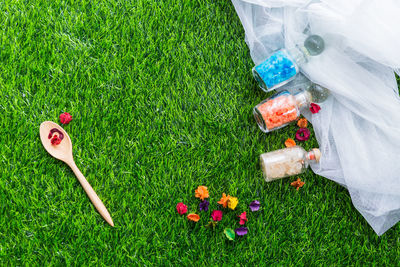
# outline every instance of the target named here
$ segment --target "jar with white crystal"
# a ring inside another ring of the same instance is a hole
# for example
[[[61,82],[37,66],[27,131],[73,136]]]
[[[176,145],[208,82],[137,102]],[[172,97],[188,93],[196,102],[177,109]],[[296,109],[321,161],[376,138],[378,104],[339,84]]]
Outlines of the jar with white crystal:
[[[312,161],[319,162],[321,155],[320,149],[315,148],[307,152],[306,150],[299,146],[294,146],[292,147],[286,148],[266,153],[260,155],[260,164],[264,175],[264,179],[268,182],[286,177],[300,174],[306,171],[306,170]]]

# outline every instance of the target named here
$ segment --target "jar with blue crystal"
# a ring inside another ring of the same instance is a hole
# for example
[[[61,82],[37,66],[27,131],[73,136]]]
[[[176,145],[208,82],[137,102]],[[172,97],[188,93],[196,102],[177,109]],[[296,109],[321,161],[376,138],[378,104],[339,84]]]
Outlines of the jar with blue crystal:
[[[253,76],[264,91],[268,92],[280,87],[293,80],[299,71],[299,66],[297,65],[307,62],[307,58],[310,56],[316,56],[322,53],[325,47],[324,41],[319,35],[310,35],[304,42],[304,46],[297,46],[291,49],[282,49],[274,52],[263,62],[252,69]]]

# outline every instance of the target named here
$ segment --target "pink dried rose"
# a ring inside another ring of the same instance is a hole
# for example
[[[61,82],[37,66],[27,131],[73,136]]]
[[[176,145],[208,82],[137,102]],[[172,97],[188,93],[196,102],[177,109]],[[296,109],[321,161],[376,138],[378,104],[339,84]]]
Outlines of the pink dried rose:
[[[180,202],[179,202],[176,207],[178,213],[181,215],[185,214],[187,211],[187,207],[184,203]]]
[[[63,124],[69,124],[72,120],[72,115],[69,113],[67,112],[63,112],[65,113],[60,114],[59,119],[60,117],[60,122]]]
[[[212,219],[215,221],[221,221],[222,219],[222,211],[218,210],[213,210],[211,214]]]
[[[310,111],[314,114],[319,112],[321,108],[318,104],[312,103],[310,105]]]

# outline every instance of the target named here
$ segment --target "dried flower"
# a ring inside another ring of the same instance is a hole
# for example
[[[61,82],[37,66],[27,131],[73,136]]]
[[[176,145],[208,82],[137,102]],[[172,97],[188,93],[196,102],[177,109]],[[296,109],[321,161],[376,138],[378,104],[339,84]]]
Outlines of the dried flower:
[[[296,187],[296,190],[300,190],[298,189],[303,186],[305,183],[304,181],[303,183],[299,177],[298,179],[290,184],[291,186]]]
[[[56,135],[54,135],[51,140],[51,144],[54,145],[59,145],[61,143],[61,139]]]
[[[289,138],[285,141],[285,146],[287,147],[291,147],[296,146],[296,143],[293,139]]]
[[[319,112],[321,108],[318,104],[312,103],[310,105],[310,111],[314,114]]]
[[[241,214],[237,216],[240,218],[240,222],[239,223],[240,225],[244,225],[248,220],[246,216],[246,212],[244,212]]]
[[[222,215],[223,215],[222,211],[218,210],[213,210],[211,214],[212,219],[215,221],[221,221],[222,219]]]
[[[209,193],[207,189],[207,187],[203,186],[199,186],[195,191],[195,196],[196,198],[200,198],[203,202],[204,199],[209,197]]]
[[[179,202],[176,207],[178,213],[181,215],[185,214],[187,211],[187,207],[184,203],[180,202]]]
[[[228,201],[230,198],[229,194],[227,197],[225,193],[223,193],[222,198],[216,203],[220,204],[225,208],[226,208],[228,204]]]
[[[233,210],[235,209],[238,203],[238,199],[235,197],[230,197],[228,201],[228,207]]]
[[[234,233],[233,229],[227,228],[225,230],[224,228],[224,233],[229,240],[233,241],[235,238],[235,231]]]
[[[199,203],[199,207],[200,211],[205,210],[203,211],[208,211],[209,203],[209,201],[207,200],[205,200]]]
[[[218,222],[216,221],[211,220],[211,222],[210,220],[206,226],[205,224],[205,227],[210,228],[212,228],[212,230],[215,230],[216,225],[217,227]]]
[[[235,228],[235,233],[239,236],[243,236],[247,234],[248,232],[248,231],[247,227],[241,227],[236,229]]]
[[[302,128],[306,128],[308,124],[308,122],[306,118],[302,118],[300,119],[299,119],[297,123],[298,127]]]
[[[258,211],[260,207],[260,202],[258,200],[254,200],[256,201],[251,202],[249,206],[252,212],[257,211]]]
[[[69,124],[72,120],[72,115],[69,113],[65,112],[61,114],[60,113],[59,119],[60,117],[60,122],[63,124]]]
[[[187,217],[188,219],[194,222],[196,222],[200,220],[200,216],[196,214],[188,214]]]
[[[296,133],[295,138],[296,136],[296,139],[300,141],[304,141],[308,140],[310,136],[310,132],[308,128],[300,128]]]

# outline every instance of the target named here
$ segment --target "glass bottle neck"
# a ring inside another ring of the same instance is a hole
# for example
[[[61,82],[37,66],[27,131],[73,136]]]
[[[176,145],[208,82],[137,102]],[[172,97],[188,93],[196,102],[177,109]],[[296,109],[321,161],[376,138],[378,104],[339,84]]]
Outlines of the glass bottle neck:
[[[306,155],[307,160],[311,160],[309,161],[313,160],[317,160],[315,158],[315,155],[313,151],[308,151]]]
[[[296,99],[296,103],[299,108],[306,106],[308,106],[311,102],[311,94],[307,91],[303,91],[294,95],[295,99]]]
[[[308,51],[304,46],[297,45],[294,47],[286,49],[291,56],[296,62],[299,65],[307,62],[309,60],[307,59],[310,55]]]

